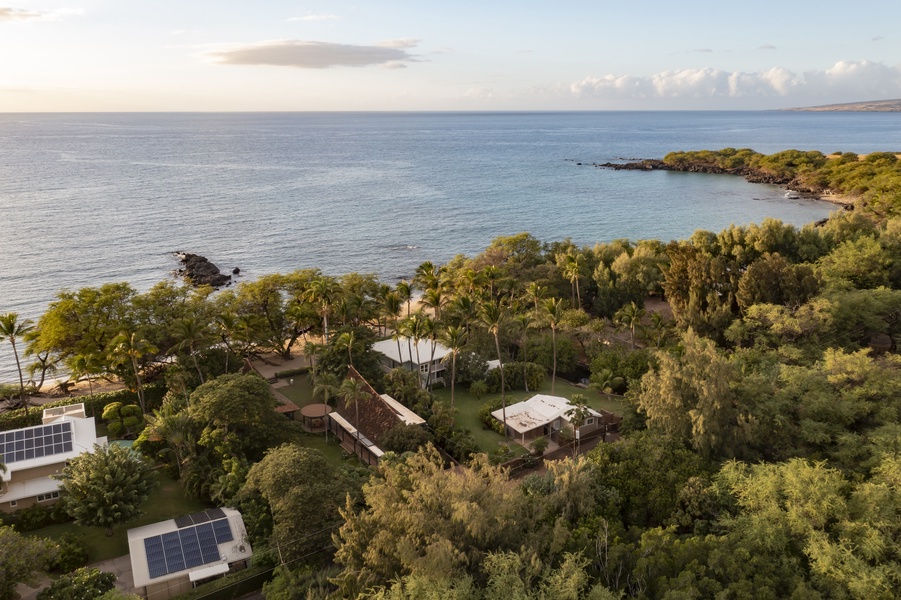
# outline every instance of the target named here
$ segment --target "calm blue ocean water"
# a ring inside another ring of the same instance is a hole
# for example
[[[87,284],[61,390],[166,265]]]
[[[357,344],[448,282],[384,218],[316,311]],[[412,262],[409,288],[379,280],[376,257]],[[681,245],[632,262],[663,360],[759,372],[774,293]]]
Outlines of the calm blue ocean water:
[[[687,174],[614,172],[575,164],[630,158],[657,158],[672,150],[737,147],[773,152],[788,148],[864,152],[900,149],[901,116],[894,114],[741,112],[591,113],[79,114],[0,114],[0,217],[0,312],[13,311],[36,320],[58,290],[126,280],[142,291],[177,267],[172,252],[182,250],[203,254],[225,270],[239,265],[245,278],[315,266],[335,275],[350,271],[374,272],[388,280],[406,276],[425,259],[443,263],[457,253],[476,254],[496,236],[528,231],[546,242],[567,237],[582,245],[619,238],[682,238],[699,228],[717,231],[731,223],[746,224],[771,216],[799,225],[824,217],[835,207],[823,203],[785,200],[777,187],[749,184],[738,178]],[[0,350],[0,380],[9,379],[14,367],[5,344]]]

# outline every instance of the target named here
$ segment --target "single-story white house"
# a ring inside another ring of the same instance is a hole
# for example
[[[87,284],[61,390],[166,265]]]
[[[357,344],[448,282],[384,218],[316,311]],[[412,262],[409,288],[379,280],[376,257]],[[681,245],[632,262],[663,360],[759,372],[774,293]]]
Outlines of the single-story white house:
[[[107,437],[97,437],[94,417],[86,418],[83,403],[44,409],[41,425],[0,432],[0,460],[6,467],[6,471],[0,474],[0,511],[11,512],[40,503],[52,503],[58,499],[61,482],[51,477],[61,473],[67,462],[85,452],[93,452],[95,444],[106,445]]]
[[[397,340],[389,339],[380,341],[373,344],[372,349],[381,355],[380,360],[383,370],[387,372],[395,368],[403,368],[409,370],[418,370],[423,386],[429,385],[429,366],[431,362],[431,383],[443,380],[447,364],[444,360],[452,351],[439,342],[433,342],[427,339],[422,339],[415,342],[410,338],[401,337]]]
[[[252,553],[241,514],[236,510],[228,508],[215,508],[128,530],[129,553],[136,592],[151,600],[164,600],[187,592],[197,585],[230,572],[246,568]]]
[[[508,433],[515,433],[523,444],[545,435],[553,439],[562,428],[572,428],[571,417],[566,413],[574,408],[570,400],[561,397],[538,394],[527,400],[506,407],[506,424]],[[587,417],[579,430],[579,434],[583,436],[604,427],[604,414],[589,408]],[[490,414],[503,423],[503,409],[497,409]]]

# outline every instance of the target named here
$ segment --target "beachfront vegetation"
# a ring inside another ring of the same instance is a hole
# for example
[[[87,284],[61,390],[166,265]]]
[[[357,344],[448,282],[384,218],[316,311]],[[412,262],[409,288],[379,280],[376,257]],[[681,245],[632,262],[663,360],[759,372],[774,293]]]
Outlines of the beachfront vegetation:
[[[497,238],[477,257],[458,256],[442,266],[424,262],[409,284],[385,285],[372,275],[329,276],[313,270],[267,277],[218,294],[162,283],[141,294],[123,283],[63,293],[25,337],[32,356],[126,382],[135,394],[146,383],[166,390],[163,402],[146,397],[146,426],[134,447],[176,475],[187,494],[204,502],[239,506],[247,520],[256,556],[279,565],[271,597],[439,597],[650,598],[705,597],[892,598],[901,586],[901,458],[901,219],[862,192],[866,210],[838,211],[826,223],[798,228],[772,220],[671,242],[619,240],[582,248],[567,240],[544,243],[527,234]],[[344,381],[350,363],[381,393],[388,393],[427,420],[426,436],[401,427],[387,438],[391,448],[375,470],[327,459],[304,444],[297,428],[278,414],[266,380],[234,371],[247,357],[300,352],[311,356],[309,398],[329,403],[359,393]],[[514,476],[499,463],[515,455],[496,420],[478,415],[550,389],[593,407],[616,407],[624,418],[621,439]],[[455,349],[448,359],[445,390],[423,388],[419,371],[382,371],[370,345],[391,336],[398,344],[422,340],[427,354],[442,339]],[[895,165],[887,156],[867,161],[792,152],[766,157],[735,151],[729,169],[748,163],[784,178],[820,169],[857,171],[857,163]],[[121,332],[146,342],[145,351],[121,361]],[[408,301],[413,290],[423,296],[419,308]],[[489,372],[488,360],[505,366]]]
[[[814,194],[828,194],[844,197],[865,212],[882,217],[901,215],[901,164],[896,153],[878,152],[860,156],[852,152],[838,153],[827,156],[817,151],[787,150],[766,156],[748,149],[726,148],[718,151],[672,152],[663,159],[668,166],[680,170],[710,170],[743,174],[751,180],[788,185],[791,189]]]

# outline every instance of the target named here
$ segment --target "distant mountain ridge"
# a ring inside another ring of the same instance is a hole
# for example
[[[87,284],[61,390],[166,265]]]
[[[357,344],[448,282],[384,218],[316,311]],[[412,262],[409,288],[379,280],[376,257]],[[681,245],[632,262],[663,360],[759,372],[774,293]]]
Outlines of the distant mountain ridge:
[[[783,110],[790,111],[823,112],[901,112],[901,99],[896,99],[892,100],[884,100],[825,105],[809,107],[790,108]]]

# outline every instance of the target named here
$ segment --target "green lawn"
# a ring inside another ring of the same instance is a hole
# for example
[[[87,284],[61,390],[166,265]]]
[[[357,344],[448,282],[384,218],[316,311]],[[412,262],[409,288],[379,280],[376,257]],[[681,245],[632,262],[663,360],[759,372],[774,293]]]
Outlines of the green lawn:
[[[455,406],[457,410],[457,421],[458,425],[471,431],[481,451],[487,453],[495,451],[504,441],[504,437],[492,430],[484,429],[478,417],[479,409],[486,403],[495,398],[500,398],[500,394],[488,394],[479,399],[469,393],[467,388],[458,386],[455,392]],[[603,409],[618,414],[622,414],[622,404],[620,399],[600,394],[592,390],[577,387],[558,379],[554,395],[569,398],[576,394],[586,395],[590,407],[599,410]],[[530,398],[538,393],[551,395],[551,384],[549,378],[540,390],[527,392],[520,390],[506,393],[508,406]],[[440,400],[450,404],[450,388],[436,389],[434,394]],[[517,444],[512,447],[517,453],[521,447]]]
[[[337,467],[345,464],[344,452],[337,438],[330,433],[326,443],[325,433],[313,433],[301,432],[295,440],[297,444],[306,448],[315,449],[321,451],[328,462]]]
[[[202,510],[208,507],[194,499],[186,498],[177,482],[159,471],[155,472],[159,483],[143,506],[143,515],[115,528],[112,537],[107,537],[104,530],[100,528],[77,526],[71,523],[49,526],[28,534],[55,540],[68,533],[76,536],[85,543],[89,553],[89,564],[128,554],[127,530],[136,527],[161,521]]]
[[[310,379],[308,375],[304,374],[293,377],[294,383],[277,389],[299,407],[302,408],[305,406],[316,403],[313,399],[313,387]]]

